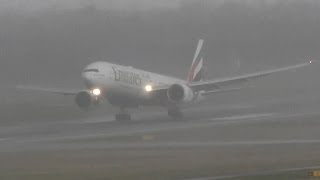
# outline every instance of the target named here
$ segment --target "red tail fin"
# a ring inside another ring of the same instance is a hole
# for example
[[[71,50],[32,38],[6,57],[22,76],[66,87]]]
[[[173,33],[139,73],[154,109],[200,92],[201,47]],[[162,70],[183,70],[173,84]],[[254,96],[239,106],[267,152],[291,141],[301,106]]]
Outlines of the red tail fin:
[[[204,41],[203,39],[200,39],[198,43],[197,47],[192,64],[188,74],[187,81],[189,83],[194,82],[201,81],[203,77],[203,59],[202,48]]]

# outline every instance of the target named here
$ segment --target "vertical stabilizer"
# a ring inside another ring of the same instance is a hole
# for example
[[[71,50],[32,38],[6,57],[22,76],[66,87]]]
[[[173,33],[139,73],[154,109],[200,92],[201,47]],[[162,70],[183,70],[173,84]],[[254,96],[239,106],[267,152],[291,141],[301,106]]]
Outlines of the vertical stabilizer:
[[[203,78],[203,57],[202,48],[204,41],[203,39],[200,39],[198,43],[197,47],[192,63],[191,67],[188,74],[187,81],[188,83],[201,81]]]

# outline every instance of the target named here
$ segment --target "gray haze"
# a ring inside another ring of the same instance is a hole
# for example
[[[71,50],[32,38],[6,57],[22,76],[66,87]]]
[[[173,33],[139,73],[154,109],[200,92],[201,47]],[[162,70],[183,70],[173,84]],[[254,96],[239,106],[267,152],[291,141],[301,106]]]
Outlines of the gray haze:
[[[320,53],[320,4],[317,0],[299,1],[201,1],[187,0],[179,1],[165,0],[159,1],[139,0],[135,1],[129,0],[100,1],[52,0],[48,1],[32,0],[22,0],[18,1],[6,0],[1,0],[0,21],[0,77],[2,88],[10,87],[19,84],[28,84],[49,87],[82,87],[80,73],[83,67],[92,61],[103,60],[128,65],[160,73],[165,73],[182,78],[186,76],[193,54],[197,40],[202,37],[206,42],[206,64],[209,78],[229,76],[292,64],[308,58],[320,59]],[[299,73],[291,73],[256,84],[268,88],[280,86],[285,81],[295,80],[290,86],[298,86],[315,91],[320,87],[316,77],[316,71],[303,70]],[[308,82],[305,77],[313,76]]]
[[[216,0],[112,0],[0,0],[0,160],[0,179],[19,179],[30,180],[57,179],[61,180],[68,179],[84,180],[91,179],[218,179],[240,175],[287,173],[284,179],[308,179],[310,173],[305,171],[298,174],[295,170],[319,169],[320,155],[320,97],[320,62],[311,66],[262,78],[250,82],[250,87],[239,91],[212,95],[209,100],[188,109],[183,109],[184,117],[182,121],[175,121],[167,117],[167,109],[150,107],[128,110],[134,119],[129,122],[113,121],[118,109],[107,104],[90,111],[81,111],[74,104],[74,97],[55,95],[47,93],[20,91],[12,87],[19,85],[33,85],[41,87],[66,88],[82,88],[81,71],[90,62],[103,60],[179,77],[185,79],[199,38],[205,39],[205,62],[208,78],[227,77],[294,64],[313,59],[320,60],[320,1],[316,0]],[[269,179],[282,179],[275,175]]]
[[[179,6],[181,0],[163,0],[159,1],[141,0],[133,0],[135,1],[129,0],[48,0],[44,1],[40,0],[1,0],[1,10],[13,11],[32,12],[41,11],[45,11],[52,8],[61,10],[62,9],[68,10],[81,8],[85,6],[91,5],[101,9],[127,10],[141,10],[157,8],[173,8]]]

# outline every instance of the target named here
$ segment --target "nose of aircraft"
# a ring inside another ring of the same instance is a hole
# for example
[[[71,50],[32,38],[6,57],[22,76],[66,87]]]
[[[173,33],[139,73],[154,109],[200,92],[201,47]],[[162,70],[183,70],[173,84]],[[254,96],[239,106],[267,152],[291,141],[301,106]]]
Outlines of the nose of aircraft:
[[[83,72],[82,75],[82,77],[86,86],[90,88],[92,85],[92,74],[91,74],[87,72]]]
[[[85,83],[88,88],[92,88],[93,86],[97,84],[98,75],[100,75],[102,74],[101,70],[101,66],[104,64],[101,62],[96,62],[89,64],[82,72],[82,77]]]
[[[88,73],[84,71],[83,73],[82,71],[82,78],[86,80],[89,80],[91,78],[90,73]]]

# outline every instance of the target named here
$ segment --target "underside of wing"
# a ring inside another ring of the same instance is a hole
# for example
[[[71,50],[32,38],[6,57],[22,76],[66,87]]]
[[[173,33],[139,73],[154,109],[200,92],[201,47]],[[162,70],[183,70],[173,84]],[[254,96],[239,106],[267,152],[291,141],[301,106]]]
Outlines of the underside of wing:
[[[81,91],[83,91],[84,90],[78,89],[70,89],[54,88],[46,88],[34,86],[27,85],[29,86],[23,85],[19,85],[15,87],[16,89],[25,90],[37,91],[44,92],[59,94],[64,95],[75,95]]]
[[[255,73],[244,75],[228,78],[217,79],[215,80],[210,81],[198,82],[190,84],[188,85],[195,91],[207,91],[211,94],[215,92],[229,91],[231,88],[231,90],[235,89],[239,89],[245,85],[246,85],[249,80],[251,80],[265,76],[279,72],[295,69],[306,66],[311,64],[311,61],[307,63],[296,64],[298,65],[289,66],[282,68],[275,69],[266,71],[263,71]]]
[[[206,96],[206,95],[215,94],[230,92],[237,91],[241,90],[243,88],[238,87],[240,88],[231,88],[221,89],[209,91],[205,91],[201,92],[201,95]]]
[[[203,81],[186,84],[193,92],[198,92],[202,95],[206,96],[206,95],[222,93],[227,92],[240,90],[248,85],[248,81],[252,80],[272,74],[289,70],[291,70],[306,66],[311,64],[311,62],[307,62],[309,63],[303,63],[295,65],[270,70],[249,74],[233,77],[227,78],[217,79],[210,81]],[[174,85],[167,85],[169,86],[155,87],[154,87],[152,91],[148,92],[149,98],[147,98],[153,102],[162,103],[163,104],[168,103],[168,90]],[[181,88],[183,84],[179,84],[182,85]]]

